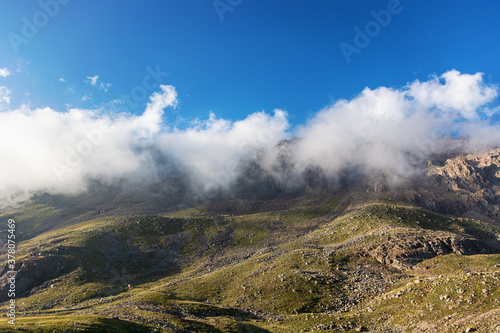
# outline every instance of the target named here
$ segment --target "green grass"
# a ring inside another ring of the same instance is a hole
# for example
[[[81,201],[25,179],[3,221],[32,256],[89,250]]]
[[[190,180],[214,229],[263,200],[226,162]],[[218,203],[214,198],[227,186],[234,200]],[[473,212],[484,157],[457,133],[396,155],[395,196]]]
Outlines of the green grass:
[[[16,234],[19,238],[23,238],[27,231],[30,231],[39,228],[41,223],[58,212],[59,211],[55,208],[47,205],[40,204],[36,205],[30,205],[15,209],[3,212],[0,216],[6,219],[14,219],[16,222]]]
[[[330,265],[323,259],[324,255],[315,250],[307,250],[303,249],[292,252],[270,261],[267,255],[261,257],[248,260],[240,264],[199,277],[165,289],[165,291],[172,294],[176,298],[201,302],[206,301],[212,304],[219,304],[232,307],[252,308],[256,310],[279,314],[288,314],[320,311],[321,308],[329,306],[330,298],[337,294],[342,286],[342,282],[332,283],[330,281],[339,281],[340,273],[332,271]],[[339,263],[344,264],[339,257]]]
[[[5,323],[0,323],[0,331],[12,333],[20,331],[42,333],[65,332],[76,332],[99,333],[105,332],[114,333],[126,333],[130,332],[143,333],[150,333],[154,328],[147,325],[143,325],[124,320],[107,318],[96,316],[80,316],[64,315],[66,316],[20,317],[16,318],[15,326]]]
[[[340,203],[343,196],[337,195],[331,197],[325,201],[320,205],[316,207],[299,207],[287,210],[281,214],[281,220],[285,223],[295,223],[302,222],[306,220],[323,216],[328,214],[334,210]]]
[[[464,318],[468,316],[477,317],[482,314],[500,307],[500,291],[498,287],[500,271],[493,271],[492,266],[500,260],[498,255],[459,256],[455,255],[448,255],[428,260],[420,264],[420,266],[433,266],[432,273],[420,274],[421,271],[416,270],[417,275],[395,287],[393,291],[372,302],[371,307],[377,310],[365,319],[373,320],[390,317],[393,325],[407,326],[409,331],[415,330],[417,322],[428,322],[432,323],[445,322],[448,317]],[[463,264],[478,269],[486,263],[488,272],[464,273]],[[449,332],[460,332],[459,328],[450,327]],[[465,331],[467,321],[461,325]],[[440,272],[444,275],[434,275]]]
[[[45,292],[33,295],[22,300],[19,307],[20,311],[42,311],[48,309],[64,309],[83,302],[90,299],[105,297],[111,295],[116,294],[124,290],[118,290],[111,285],[100,283],[84,283],[72,281],[65,282],[63,283],[56,283],[54,287],[47,289]]]
[[[500,234],[500,228],[492,225],[469,219],[448,217],[422,209],[395,205],[379,204],[381,205],[371,205],[364,214],[364,217],[368,217],[372,220],[382,220],[394,225],[414,228],[418,227],[423,229],[447,231],[467,235],[472,235],[484,239],[496,239],[499,232]]]
[[[451,275],[471,273],[481,272],[486,273],[492,273],[500,270],[500,254],[480,255],[466,256],[462,255],[450,254],[443,256],[438,256],[420,263],[415,266],[415,271],[423,276],[438,275]]]
[[[379,231],[387,233],[408,233],[439,230],[474,236],[489,241],[495,240],[500,229],[483,223],[465,219],[451,218],[419,209],[394,203],[371,203],[332,220],[330,213],[338,206],[341,196],[336,196],[315,204],[303,205],[292,209],[237,216],[208,217],[205,208],[195,208],[163,216],[121,216],[96,219],[48,232],[18,244],[18,260],[35,262],[40,266],[54,267],[54,262],[75,263],[50,285],[27,297],[17,299],[18,315],[17,328],[30,332],[150,332],[155,329],[159,332],[185,331],[206,332],[295,332],[368,330],[375,327],[405,327],[412,331],[421,321],[440,322],[449,316],[461,317],[474,316],[499,308],[500,255],[461,256],[457,255],[438,256],[420,263],[413,270],[398,274],[399,282],[389,285],[386,293],[363,300],[346,313],[335,313],[335,300],[346,295],[347,273],[358,266],[382,265],[356,256],[359,247],[381,238]],[[49,207],[41,205],[24,210],[25,221],[34,221],[37,211],[54,214]],[[155,270],[164,258],[176,259],[176,264]],[[15,332],[7,323],[0,322],[0,332]],[[225,268],[209,270],[214,262],[226,262]],[[274,241],[275,251],[258,255],[268,250],[267,243]],[[267,314],[270,318],[257,319],[254,313]]]
[[[166,217],[177,218],[183,218],[198,217],[203,216],[206,214],[207,208],[208,207],[202,206],[198,207],[190,208],[187,209],[168,214]]]

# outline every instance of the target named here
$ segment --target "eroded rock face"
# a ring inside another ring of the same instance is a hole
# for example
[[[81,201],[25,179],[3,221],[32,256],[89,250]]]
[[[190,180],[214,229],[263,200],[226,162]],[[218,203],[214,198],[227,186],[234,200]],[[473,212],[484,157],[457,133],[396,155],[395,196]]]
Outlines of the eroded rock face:
[[[453,179],[458,188],[466,189],[471,186],[476,187],[481,185],[486,186],[500,185],[500,149],[496,149],[489,152],[481,154],[470,154],[465,156],[463,155],[448,159],[443,166],[437,166],[430,163],[427,175],[438,175],[448,179]]]
[[[435,177],[435,181],[436,191],[441,191],[447,194],[448,197],[454,199],[462,205],[466,210],[482,214],[496,221],[500,221],[500,149],[496,149],[486,153],[463,155],[448,159],[441,166],[430,163],[427,170],[426,175],[430,177]]]
[[[498,250],[492,247],[480,240],[448,232],[436,232],[422,231],[414,233],[398,233],[385,237],[380,241],[370,244],[359,251],[360,255],[374,258],[381,263],[403,270],[412,269],[413,266],[423,261],[440,255],[453,254],[465,255],[488,254],[496,253]]]

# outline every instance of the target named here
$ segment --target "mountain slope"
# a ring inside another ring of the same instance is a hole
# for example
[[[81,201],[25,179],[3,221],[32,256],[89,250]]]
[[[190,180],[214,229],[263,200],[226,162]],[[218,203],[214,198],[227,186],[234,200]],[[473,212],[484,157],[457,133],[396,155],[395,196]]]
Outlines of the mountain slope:
[[[395,189],[378,181],[367,183],[360,182],[348,188],[328,189],[320,184],[311,184],[304,192],[271,196],[266,200],[233,198],[213,201],[199,207],[144,215],[117,205],[112,212],[68,213],[71,206],[45,199],[3,213],[2,218],[16,218],[21,238],[17,248],[16,305],[16,327],[0,321],[0,332],[15,332],[19,329],[29,332],[283,332],[318,331],[426,332],[499,331],[500,313],[500,234],[494,207],[498,207],[496,188],[498,151],[494,151],[486,159],[458,156],[443,162],[435,160],[429,167],[425,182],[407,184]],[[1,263],[0,301],[7,301],[6,256]],[[488,206],[481,205],[475,198],[488,198]],[[421,207],[437,207],[434,212]],[[481,221],[466,216],[480,216]]]
[[[463,302],[471,301],[475,306],[461,309],[481,326],[480,316],[491,311],[491,318],[498,318],[497,289],[493,287],[497,282],[500,271],[495,265],[500,265],[498,228],[473,220],[449,218],[415,208],[392,203],[380,202],[342,209],[337,200],[330,199],[318,206],[285,211],[236,216],[198,217],[161,217],[143,216],[117,219],[113,221],[94,220],[46,234],[22,244],[18,251],[26,256],[20,258],[19,282],[25,281],[24,276],[40,267],[70,266],[60,271],[52,269],[54,276],[42,277],[37,286],[28,287],[24,298],[20,299],[18,327],[35,329],[29,322],[45,322],[46,330],[67,329],[72,321],[79,322],[83,331],[91,331],[107,318],[114,319],[117,326],[136,323],[138,331],[153,323],[157,330],[175,331],[187,326],[199,331],[242,331],[246,330],[297,331],[299,327],[329,327],[341,330],[350,326],[354,328],[392,327],[396,329],[415,316],[402,299],[407,298],[421,308],[419,318],[437,315],[436,320],[445,321],[452,311],[446,303],[453,286],[460,285]],[[424,306],[428,292],[436,298],[434,310]],[[376,313],[385,313],[387,320],[381,323],[375,321]],[[389,303],[407,310],[395,312]],[[191,210],[176,215],[197,215]],[[447,295],[437,295],[440,291],[450,290]],[[322,210],[329,205],[332,211]],[[408,282],[418,287],[407,287]]]

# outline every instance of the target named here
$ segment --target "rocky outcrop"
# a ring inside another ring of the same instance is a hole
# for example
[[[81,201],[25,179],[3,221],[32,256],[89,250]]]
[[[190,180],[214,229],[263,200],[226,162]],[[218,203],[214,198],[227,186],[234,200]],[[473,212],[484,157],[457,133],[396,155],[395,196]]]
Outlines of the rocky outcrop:
[[[500,149],[496,149],[485,153],[477,154],[461,155],[448,159],[443,162],[429,162],[426,175],[431,181],[431,185],[426,188],[433,196],[439,196],[445,200],[441,200],[451,205],[463,207],[461,214],[468,212],[470,217],[481,218],[478,214],[484,216],[483,220],[487,222],[492,222],[500,223]],[[433,209],[433,207],[427,207],[426,208]]]
[[[447,180],[454,190],[477,190],[482,187],[488,188],[500,185],[500,148],[486,153],[478,154],[460,155],[446,160],[442,167],[429,162],[427,175],[431,176],[435,175],[440,176]],[[495,188],[494,191],[499,189]]]
[[[425,260],[441,255],[452,254],[465,255],[488,254],[497,253],[498,249],[494,248],[480,240],[448,232],[440,231],[421,231],[413,233],[398,233],[387,236],[376,242],[362,248],[359,252],[360,255],[374,258],[381,263],[403,270],[412,269],[413,266]]]

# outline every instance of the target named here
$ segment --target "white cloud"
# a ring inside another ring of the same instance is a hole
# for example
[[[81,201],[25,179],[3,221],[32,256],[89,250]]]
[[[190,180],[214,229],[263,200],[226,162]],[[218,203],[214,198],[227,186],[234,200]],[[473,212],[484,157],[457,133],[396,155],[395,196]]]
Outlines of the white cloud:
[[[0,200],[5,201],[12,197],[42,191],[54,193],[76,193],[85,189],[86,179],[91,177],[110,182],[120,177],[153,181],[163,166],[155,162],[155,154],[161,154],[191,176],[191,181],[202,189],[229,185],[240,173],[240,162],[259,156],[263,167],[271,171],[278,162],[275,148],[278,141],[291,137],[286,111],[275,110],[273,114],[256,112],[239,121],[233,121],[217,118],[214,113],[183,130],[164,123],[164,109],[177,107],[177,92],[173,86],[161,85],[159,91],[153,93],[142,115],[114,114],[96,110],[72,109],[62,114],[50,108],[38,109],[23,108],[0,112]],[[497,88],[483,83],[481,74],[469,75],[451,71],[441,75],[442,81],[435,77],[423,82],[417,81],[399,89],[382,87],[375,89],[365,89],[353,100],[340,100],[321,110],[311,119],[295,131],[301,139],[287,154],[293,164],[292,173],[281,179],[296,181],[311,166],[321,168],[328,177],[334,177],[345,168],[356,167],[366,171],[383,170],[405,177],[415,172],[415,159],[409,161],[407,153],[411,152],[418,160],[422,160],[439,147],[442,138],[457,133],[470,139],[468,149],[500,144],[500,128],[477,116],[491,113],[496,107],[490,105],[497,94]],[[0,86],[0,100],[11,102],[7,88]],[[124,103],[116,100],[109,105]]]
[[[243,120],[233,122],[222,119],[217,119],[215,115],[211,113],[208,120],[199,122],[196,126],[185,130],[176,130],[159,135],[158,145],[160,149],[180,162],[198,183],[202,187],[208,186],[225,187],[239,175],[239,163],[245,159],[254,158],[262,148],[271,147],[287,137],[286,131],[289,126],[286,113],[281,110],[275,110],[273,116],[263,112],[253,113]]]
[[[66,82],[64,78],[62,77],[57,80],[61,82]]]
[[[163,91],[152,96],[147,112],[142,116],[124,115],[114,116],[93,110],[74,109],[61,113],[50,108],[36,109],[23,108],[0,113],[0,158],[3,162],[0,166],[0,198],[5,201],[17,193],[31,193],[42,190],[54,193],[77,193],[85,189],[85,179],[89,176],[107,181],[139,171],[145,172],[149,159],[146,153],[138,153],[134,148],[141,145],[147,137],[141,135],[159,127],[157,123],[163,112],[162,108],[174,105],[176,101],[175,89],[170,86],[161,86]],[[160,116],[151,118],[150,114],[155,114]]]
[[[212,113],[206,121],[200,121],[193,127],[183,130],[166,127],[163,123],[164,108],[175,108],[177,103],[177,92],[173,86],[160,85],[160,91],[152,94],[145,110],[141,116],[126,114],[114,115],[102,113],[95,110],[72,109],[65,113],[57,112],[50,108],[34,109],[24,108],[0,113],[0,143],[0,158],[6,162],[0,165],[0,196],[5,202],[12,193],[33,193],[37,191],[48,191],[52,193],[77,193],[85,189],[85,180],[90,177],[108,181],[121,177],[132,179],[154,179],[159,166],[154,163],[153,151],[163,153],[193,175],[192,180],[203,186],[211,182],[221,187],[226,185],[237,175],[237,164],[240,159],[253,157],[260,148],[274,145],[286,136],[285,132],[288,125],[285,111],[276,110],[273,116],[260,112],[249,115],[246,119],[234,122],[217,118]],[[16,135],[17,140],[8,140]],[[21,130],[24,135],[17,135]]]
[[[107,92],[110,87],[111,89],[112,85],[111,83],[101,83],[100,85],[100,89],[104,91],[105,92]]]
[[[92,86],[96,86],[98,82],[99,77],[101,76],[97,75],[94,75],[96,76],[88,76],[86,81],[84,81],[88,83]],[[112,84],[110,83],[101,82],[98,86],[99,89],[105,92],[107,92],[112,86]]]
[[[2,105],[6,106],[6,105],[10,104],[11,99],[10,98],[10,91],[7,87],[3,86],[0,86],[0,107],[1,109]]]
[[[500,106],[495,106],[497,107],[490,108],[486,108],[485,107],[484,112],[487,117],[491,117],[496,114],[499,113],[500,113]]]
[[[478,137],[479,128],[489,129],[482,136],[481,143],[500,145],[499,136],[492,134],[496,128],[485,123],[475,123],[480,114],[488,110],[487,105],[497,97],[497,88],[484,84],[480,73],[472,75],[451,71],[442,75],[443,84],[436,76],[425,82],[417,81],[400,89],[394,89],[382,87],[373,90],[365,88],[360,95],[350,101],[341,100],[317,113],[307,124],[299,129],[298,136],[302,139],[297,146],[294,156],[295,167],[298,175],[310,166],[318,166],[329,175],[334,176],[344,168],[361,167],[367,170],[386,170],[405,177],[415,171],[406,155],[410,151],[414,156],[412,163],[417,159],[425,159],[441,143],[442,137],[448,137],[457,133],[466,136]],[[460,121],[465,117],[469,122]]]
[[[93,76],[88,76],[87,78],[89,81],[90,85],[95,86],[99,77],[100,76],[97,75]]]
[[[465,118],[470,119],[477,117],[477,109],[482,105],[494,99],[497,95],[497,91],[496,87],[484,85],[482,78],[483,73],[477,73],[473,75],[467,74],[462,74],[458,71],[452,70],[443,74],[439,77],[433,76],[429,81],[423,82],[416,81],[409,85],[409,96],[413,97],[419,107],[430,108],[437,108],[444,112],[451,111],[455,111]],[[440,80],[445,81],[442,84]]]
[[[7,68],[3,67],[5,68],[0,68],[0,76],[2,77],[6,77],[12,74],[10,72]]]

